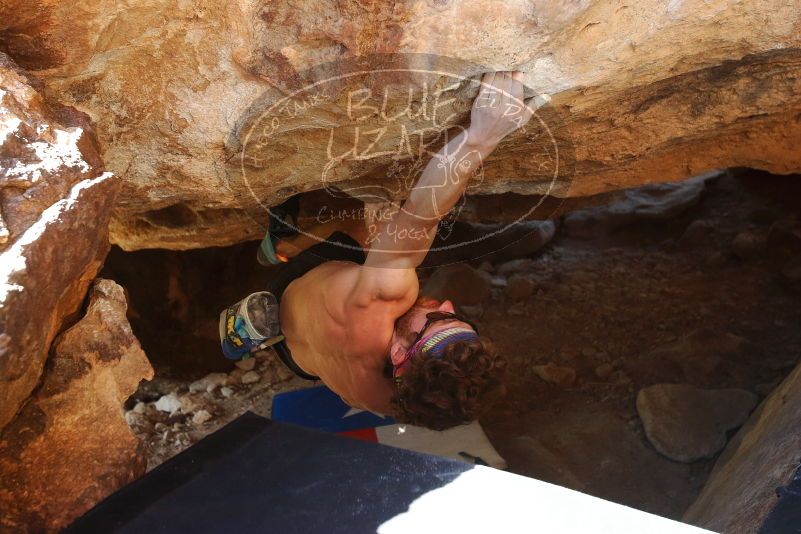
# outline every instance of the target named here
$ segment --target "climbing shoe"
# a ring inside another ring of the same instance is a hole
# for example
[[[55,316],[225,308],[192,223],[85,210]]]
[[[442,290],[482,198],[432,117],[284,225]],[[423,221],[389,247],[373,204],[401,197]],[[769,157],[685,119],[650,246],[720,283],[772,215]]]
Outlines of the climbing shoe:
[[[262,265],[268,266],[286,262],[287,258],[276,252],[276,245],[281,239],[297,234],[297,221],[299,210],[299,196],[292,197],[279,206],[270,209],[270,216],[268,230],[261,242],[257,252],[257,261]]]
[[[219,332],[222,350],[227,359],[237,360],[249,357],[251,353],[263,349],[284,339],[280,332],[279,313],[279,306],[277,298],[270,292],[262,291],[250,295],[223,310],[220,315],[219,324]]]

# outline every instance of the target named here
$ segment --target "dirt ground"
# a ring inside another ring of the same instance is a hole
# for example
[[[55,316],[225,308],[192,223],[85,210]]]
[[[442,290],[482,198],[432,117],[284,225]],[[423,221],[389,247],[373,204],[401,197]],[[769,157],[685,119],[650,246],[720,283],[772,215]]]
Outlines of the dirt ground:
[[[764,397],[796,363],[801,353],[801,299],[765,245],[732,244],[745,231],[763,240],[778,221],[798,226],[799,177],[784,178],[743,171],[738,177],[728,175],[708,181],[698,203],[681,214],[660,220],[638,220],[587,239],[572,237],[562,228],[551,243],[517,272],[535,282],[532,294],[518,301],[506,296],[509,267],[484,263],[481,267],[493,277],[492,298],[472,310],[482,330],[509,359],[508,397],[480,421],[494,445],[507,460],[512,471],[678,520],[701,488],[715,459],[686,464],[673,461],[659,454],[647,440],[635,408],[635,397],[641,387],[664,382],[684,382],[706,388],[740,387]],[[145,384],[126,405],[129,423],[146,445],[151,468],[247,410],[269,416],[270,399],[277,392],[307,387],[309,383],[293,377],[269,354],[259,355],[253,369],[235,367],[217,352],[216,312],[245,293],[262,274],[248,267],[228,272],[219,256],[252,258],[253,243],[235,247],[183,253],[113,251],[104,274],[129,289],[132,325],[157,369],[157,379]],[[562,386],[542,381],[534,367],[550,363],[576,370],[576,381]],[[665,347],[695,362],[688,367],[658,359],[652,351]],[[165,394],[181,404],[172,414],[155,407]],[[736,352],[719,347],[726,335],[743,338]],[[192,382],[211,372],[213,385]],[[220,288],[220,281],[233,278],[237,287]],[[165,325],[173,325],[173,335],[163,336]],[[688,335],[697,342],[687,346]]]
[[[679,218],[653,225],[626,228],[606,238],[581,241],[558,237],[538,258],[533,270],[538,290],[525,304],[525,314],[509,316],[503,299],[490,304],[481,320],[487,332],[511,358],[510,389],[507,401],[483,421],[490,438],[515,472],[535,477],[668,517],[679,518],[700,490],[714,462],[678,463],[659,455],[646,440],[633,403],[640,387],[654,383],[678,381],[673,374],[660,375],[646,356],[651,350],[673,343],[702,328],[709,332],[709,345],[715,344],[715,337],[728,332],[750,341],[746,353],[735,359],[724,359],[710,376],[696,377],[696,385],[710,388],[739,387],[763,396],[792,368],[801,353],[801,299],[788,289],[764,256],[746,262],[732,255],[732,240],[746,228],[766,232],[775,217],[785,210],[747,187],[748,182],[723,178],[709,184],[700,204]],[[579,378],[576,386],[566,390],[544,382],[532,374],[532,364],[552,362],[576,368]],[[688,223],[701,219],[712,223],[708,241],[697,246],[683,245],[681,237]],[[605,380],[598,376],[597,367],[609,362],[614,370]]]

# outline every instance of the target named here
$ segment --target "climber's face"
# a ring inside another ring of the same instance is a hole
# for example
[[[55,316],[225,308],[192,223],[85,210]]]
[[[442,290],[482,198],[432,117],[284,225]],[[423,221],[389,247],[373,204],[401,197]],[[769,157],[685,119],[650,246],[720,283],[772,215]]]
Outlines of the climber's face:
[[[458,317],[453,316],[455,310],[451,301],[447,300],[441,302],[428,297],[420,296],[416,302],[404,315],[397,319],[390,349],[390,357],[394,364],[398,365],[408,360],[409,352],[419,340],[443,330],[459,327],[473,330],[472,325]]]

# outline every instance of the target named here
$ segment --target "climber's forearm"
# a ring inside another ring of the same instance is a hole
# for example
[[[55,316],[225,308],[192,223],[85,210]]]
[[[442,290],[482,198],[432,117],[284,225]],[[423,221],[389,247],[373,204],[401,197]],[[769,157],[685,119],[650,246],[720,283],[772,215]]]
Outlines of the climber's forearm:
[[[413,220],[416,226],[431,228],[436,226],[439,222],[453,207],[465,191],[471,178],[482,164],[483,160],[494,150],[495,145],[484,142],[476,142],[470,134],[470,129],[462,132],[444,146],[429,162],[412,190],[401,211]]]
[[[504,137],[527,123],[533,112],[522,100],[524,93],[519,73],[500,72],[483,74],[480,89],[471,109],[470,127],[449,141],[429,162],[401,208],[393,214],[389,220],[371,226],[367,243],[370,249],[354,294],[359,302],[379,299],[388,300],[405,298],[413,288],[416,292],[417,279],[412,270],[422,263],[434,239],[438,223],[452,209],[466,189],[470,180],[484,160]]]
[[[429,162],[403,205],[386,224],[376,226],[369,239],[370,248],[365,265],[369,267],[378,266],[399,269],[413,269],[422,263],[434,239],[438,223],[453,207],[465,191],[470,179],[486,157],[491,153],[497,143],[471,142],[469,130],[459,134],[445,145]],[[389,290],[393,285],[386,280],[393,276],[382,276],[382,294],[396,294]]]

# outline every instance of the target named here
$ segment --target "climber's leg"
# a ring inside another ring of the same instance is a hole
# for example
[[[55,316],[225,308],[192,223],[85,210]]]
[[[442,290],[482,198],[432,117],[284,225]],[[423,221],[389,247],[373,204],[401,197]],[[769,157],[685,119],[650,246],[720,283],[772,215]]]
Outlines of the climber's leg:
[[[306,229],[301,233],[281,239],[276,245],[276,253],[288,259],[296,256],[303,251],[323,241],[336,231],[342,232],[354,239],[364,248],[368,248],[366,242],[368,234],[367,227],[364,221],[360,219],[337,219],[320,223]]]

